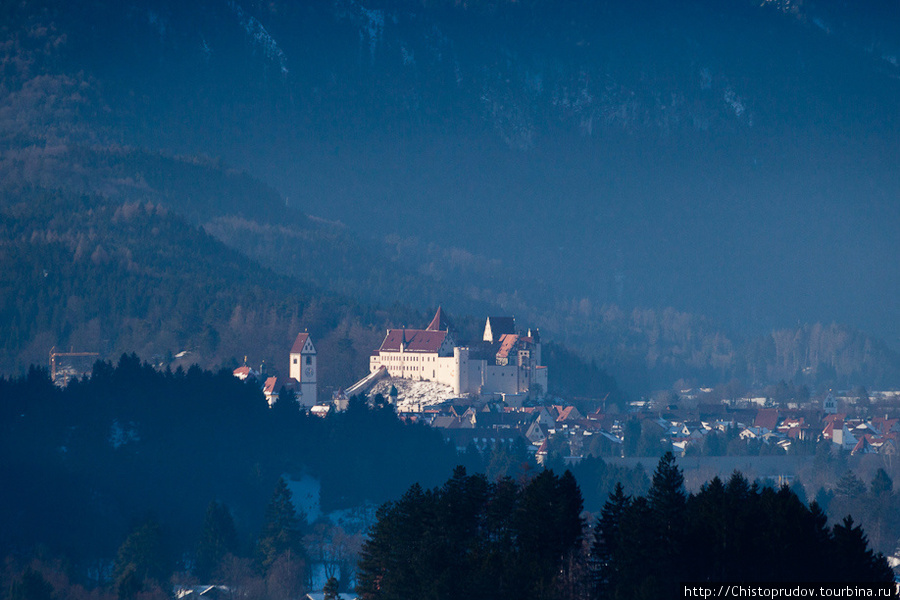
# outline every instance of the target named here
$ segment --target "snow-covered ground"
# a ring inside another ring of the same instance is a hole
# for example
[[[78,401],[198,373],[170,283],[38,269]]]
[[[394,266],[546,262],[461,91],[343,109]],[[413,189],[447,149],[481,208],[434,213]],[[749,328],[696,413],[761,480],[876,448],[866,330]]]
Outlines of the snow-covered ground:
[[[288,473],[282,474],[292,495],[292,499],[294,504],[297,509],[305,514],[308,523],[313,523],[322,515],[319,502],[321,485],[317,479],[305,474],[298,479],[292,479]]]
[[[398,378],[385,378],[377,383],[369,392],[370,399],[380,392],[385,398],[390,399],[389,394],[392,385],[396,387],[398,394],[396,408],[398,412],[416,411],[459,397],[450,386],[428,381],[416,381]]]

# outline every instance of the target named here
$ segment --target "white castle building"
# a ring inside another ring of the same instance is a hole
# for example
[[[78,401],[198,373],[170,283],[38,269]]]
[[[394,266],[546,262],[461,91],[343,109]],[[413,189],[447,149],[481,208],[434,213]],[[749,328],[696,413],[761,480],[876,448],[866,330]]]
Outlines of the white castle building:
[[[425,329],[389,329],[379,349],[373,352],[370,358],[370,374],[384,367],[391,377],[435,382],[450,386],[456,394],[519,394],[531,392],[539,393],[547,390],[547,367],[541,365],[541,346],[538,331],[525,335],[516,333],[514,319],[510,317],[488,317],[482,341],[470,346],[456,346],[442,311],[439,307],[434,318]]]

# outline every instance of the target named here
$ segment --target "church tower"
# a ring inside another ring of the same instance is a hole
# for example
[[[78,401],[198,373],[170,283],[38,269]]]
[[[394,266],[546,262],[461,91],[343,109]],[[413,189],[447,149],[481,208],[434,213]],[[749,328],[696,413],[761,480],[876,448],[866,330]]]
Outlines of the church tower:
[[[290,351],[290,378],[297,382],[298,401],[300,405],[308,408],[317,404],[317,353],[309,334],[304,332],[298,335]]]

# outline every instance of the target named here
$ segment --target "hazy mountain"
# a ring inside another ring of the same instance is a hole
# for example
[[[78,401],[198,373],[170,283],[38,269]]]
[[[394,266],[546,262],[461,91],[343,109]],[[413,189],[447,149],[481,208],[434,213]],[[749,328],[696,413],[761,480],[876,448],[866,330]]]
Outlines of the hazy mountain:
[[[896,109],[900,77],[897,3],[644,1],[631,3],[561,2],[221,2],[210,0],[70,3],[48,0],[0,7],[3,72],[0,97],[0,165],[7,187],[62,186],[134,201],[146,197],[177,209],[215,236],[276,271],[381,304],[398,301],[424,311],[440,301],[455,311],[475,314],[491,306],[513,313],[637,380],[660,382],[686,369],[708,378],[762,372],[744,367],[746,342],[806,323],[839,322],[886,339],[889,347],[857,355],[889,364],[900,339],[895,298],[900,290],[897,238],[899,177],[894,166],[900,133]],[[824,361],[843,377],[892,369],[837,366],[833,358]],[[207,178],[204,163],[238,167],[226,179]],[[153,159],[156,152],[224,158]],[[241,173],[243,169],[277,189],[276,193]],[[768,374],[783,378],[787,366]]]

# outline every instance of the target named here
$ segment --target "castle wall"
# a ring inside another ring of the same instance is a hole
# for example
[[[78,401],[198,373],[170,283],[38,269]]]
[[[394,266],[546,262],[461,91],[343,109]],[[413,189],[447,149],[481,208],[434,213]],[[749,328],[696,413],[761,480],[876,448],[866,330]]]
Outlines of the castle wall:
[[[382,365],[386,367],[390,376],[416,380],[433,380],[437,375],[437,366],[440,359],[436,353],[408,352],[381,352],[377,355],[370,356],[370,373],[378,370]]]
[[[485,360],[469,360],[468,393],[475,394],[481,393],[483,383],[484,371],[487,364]]]
[[[521,349],[509,357],[507,365],[499,366],[492,360],[470,359],[469,348],[452,346],[451,336],[447,335],[437,352],[404,351],[402,344],[400,351],[379,351],[370,357],[370,374],[385,366],[390,376],[406,379],[432,381],[451,387],[456,394],[519,394],[528,392],[533,384],[540,384],[545,392],[547,388],[547,368],[539,368],[541,357],[540,342],[536,342],[530,349]]]
[[[546,393],[548,389],[548,369],[545,367],[536,367],[532,372],[532,381],[530,387],[534,387],[536,385],[540,385],[543,392]]]
[[[504,366],[490,365],[486,365],[484,372],[484,382],[482,393],[501,393],[514,394],[519,392],[519,374],[520,369],[514,365]]]
[[[459,377],[460,370],[458,365],[459,359],[458,355],[447,357],[438,357],[436,361],[436,369],[434,369],[437,377],[433,380],[439,383],[453,387],[454,393],[459,394],[465,393],[462,387]]]

